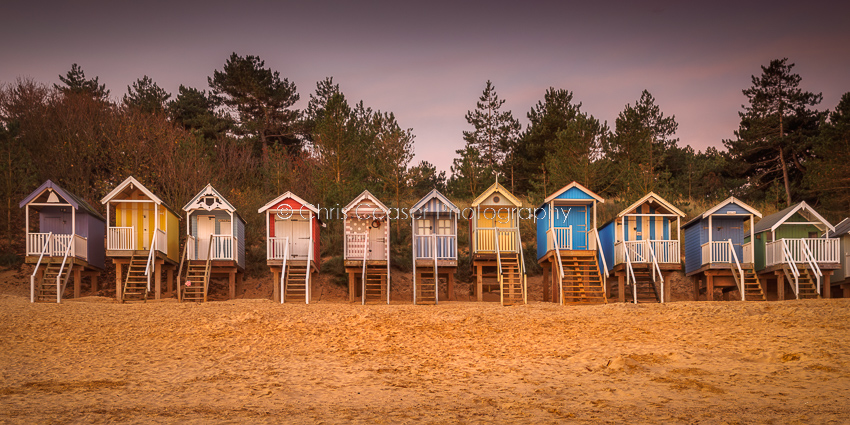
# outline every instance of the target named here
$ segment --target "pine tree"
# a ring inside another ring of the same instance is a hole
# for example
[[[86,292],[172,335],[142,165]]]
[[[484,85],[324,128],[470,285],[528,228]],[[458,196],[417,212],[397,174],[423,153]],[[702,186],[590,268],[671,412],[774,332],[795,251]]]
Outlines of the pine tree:
[[[829,113],[829,118],[822,126],[815,150],[816,157],[811,167],[812,173],[808,176],[809,186],[814,188],[814,197],[822,202],[826,208],[836,220],[844,219],[850,209],[850,154],[850,92],[844,94],[835,109]]]
[[[177,97],[168,104],[167,108],[169,117],[175,122],[187,130],[202,137],[207,140],[213,140],[220,136],[230,128],[232,121],[227,117],[223,116],[215,111],[215,103],[204,91],[180,85]]]
[[[752,76],[752,87],[743,90],[743,94],[748,98],[749,105],[742,105],[744,111],[739,113],[741,121],[735,140],[723,140],[733,159],[750,164],[746,174],[754,188],[763,189],[780,178],[784,186],[786,204],[790,206],[792,202],[792,181],[800,181],[806,170],[806,161],[811,155],[812,144],[818,130],[818,124],[822,114],[811,108],[821,102],[823,95],[804,91],[799,86],[802,77],[791,72],[795,64],[788,64],[785,58],[771,61],[767,67],[762,66],[761,77]]]
[[[161,88],[151,79],[146,75],[133,83],[132,86],[128,86],[128,92],[123,98],[123,103],[125,107],[147,113],[160,113],[164,111],[171,94]]]
[[[98,77],[91,79],[86,79],[84,71],[78,64],[74,63],[64,78],[61,74],[59,77],[60,81],[66,85],[64,86],[54,84],[55,88],[66,94],[86,94],[91,96],[96,99],[103,100],[107,100],[110,91],[105,89],[105,84],[99,84]]]
[[[505,101],[499,98],[492,83],[488,80],[474,111],[468,111],[465,117],[468,123],[474,127],[474,131],[463,131],[463,137],[467,145],[473,147],[480,153],[485,166],[492,170],[497,170],[502,166],[506,155],[513,150],[521,128],[519,121],[513,117],[512,112],[500,110]],[[510,173],[512,181],[514,175]]]

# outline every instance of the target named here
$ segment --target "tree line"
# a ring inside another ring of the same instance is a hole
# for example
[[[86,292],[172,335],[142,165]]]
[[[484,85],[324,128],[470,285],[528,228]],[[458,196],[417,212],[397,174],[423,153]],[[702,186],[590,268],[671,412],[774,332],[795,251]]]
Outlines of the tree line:
[[[260,57],[233,54],[209,76],[207,88],[180,86],[176,94],[169,93],[147,76],[140,77],[117,102],[97,77],[89,78],[76,63],[52,85],[25,79],[4,83],[0,89],[0,169],[5,207],[3,258],[21,254],[23,218],[16,203],[48,178],[97,206],[99,199],[127,176],[132,174],[176,209],[209,182],[242,211],[251,229],[260,229],[248,236],[249,257],[262,258],[263,221],[251,212],[287,189],[321,206],[343,206],[366,188],[394,207],[408,206],[434,187],[458,200],[471,200],[498,178],[514,193],[534,204],[574,179],[603,196],[630,202],[653,190],[676,204],[716,202],[732,195],[754,203],[768,203],[781,207],[805,199],[834,221],[850,212],[850,93],[844,95],[835,110],[817,110],[823,96],[800,90],[800,79],[786,59],[771,61],[743,92],[747,99],[734,139],[722,141],[726,150],[711,148],[699,152],[679,142],[675,117],[664,113],[648,90],[619,114],[612,127],[587,113],[570,90],[549,88],[527,114],[529,124],[524,127],[503,104],[490,80],[466,117],[469,126],[448,175],[426,161],[413,164],[415,132],[401,125],[392,111],[373,110],[362,102],[348,98],[330,76],[316,83],[303,110],[293,108],[301,97],[295,84],[268,67]],[[341,255],[340,231],[322,237],[329,255]],[[398,223],[394,238],[410,238],[404,223]]]

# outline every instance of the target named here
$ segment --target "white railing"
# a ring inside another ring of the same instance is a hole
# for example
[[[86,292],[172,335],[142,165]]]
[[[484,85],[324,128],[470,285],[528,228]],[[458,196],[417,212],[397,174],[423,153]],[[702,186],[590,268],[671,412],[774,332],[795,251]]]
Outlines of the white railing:
[[[817,263],[840,263],[839,239],[831,238],[810,238],[788,239],[783,238],[766,244],[766,265],[770,266],[787,262],[791,259],[796,263],[803,263],[807,261],[804,252],[806,246],[809,248],[813,261]],[[780,244],[782,240],[788,249],[788,256],[784,256],[784,250]]]
[[[362,264],[362,274],[361,278],[362,282],[362,298],[362,305],[366,305],[366,281],[367,259],[367,254],[369,251],[369,232],[361,235],[347,235],[350,236],[363,236],[362,244],[361,259],[363,259]],[[388,294],[388,300],[389,298],[389,292]]]
[[[803,253],[805,261],[808,265],[810,270],[815,274],[817,282],[817,292],[820,296],[821,292],[821,281],[822,273],[812,252],[807,242],[804,240],[802,241],[803,249]]]
[[[211,251],[211,260],[235,260],[234,250],[235,240],[232,235],[211,235],[210,242],[212,244]]]
[[[728,245],[728,241],[711,241],[710,244],[706,243],[701,246],[702,250],[702,264],[713,263],[731,263],[732,259]]]
[[[136,233],[134,227],[109,227],[107,234],[107,250],[135,250],[137,245],[135,238]]]
[[[434,234],[430,235],[414,235],[414,241],[415,259],[431,259],[435,257],[440,260],[453,260],[457,258],[457,239],[456,235],[439,235]]]
[[[564,296],[563,291],[563,281],[565,274],[560,253],[560,248],[558,238],[553,235],[553,229],[550,228],[547,232],[547,236],[553,244],[553,249],[555,252],[558,266],[559,276],[559,287],[560,295],[559,304],[563,304]]]
[[[345,258],[347,259],[360,260],[368,258],[368,246],[364,243],[368,238],[368,233],[361,234],[349,234],[345,235]]]
[[[732,270],[733,277],[740,292],[742,301],[745,301],[745,292],[746,294],[745,285],[745,277],[741,265],[739,261],[731,239],[727,239],[730,256],[734,259],[734,263],[730,262],[730,266]],[[737,271],[737,275],[734,273]]]
[[[499,236],[495,238],[495,250],[497,262],[497,276],[500,288],[500,304],[504,305],[504,278],[502,274],[501,259],[500,240]]]
[[[154,237],[151,244],[146,265],[145,271],[145,275],[147,279],[147,291],[150,292],[151,288],[151,272],[155,267],[155,252],[157,249],[157,245],[159,238]]]
[[[555,249],[555,242],[557,239],[557,246],[562,250],[572,250],[572,227],[569,226],[564,228],[551,228],[552,232],[547,231],[547,250],[551,250]]]
[[[186,243],[186,252],[188,260],[197,260],[196,245],[196,239],[193,235],[188,235]]]
[[[308,249],[308,255],[306,268],[305,285],[305,304],[309,304],[311,296],[311,266],[313,258],[314,246],[312,237],[313,233],[311,232],[309,248]]]
[[[599,235],[598,230],[594,228],[591,232],[594,233],[594,238],[592,238],[596,244],[596,248],[600,257],[602,261],[602,268],[605,279],[603,279],[603,290],[607,295],[607,278],[609,277],[609,273],[607,267],[607,262],[604,255],[603,246],[600,239]]]
[[[632,263],[646,263],[652,261],[649,254],[650,250],[654,255],[655,259],[658,263],[669,264],[675,264],[680,263],[680,246],[678,240],[642,240],[638,241],[633,241],[619,242],[615,244],[615,264],[621,264],[625,262],[625,253],[628,252]]]
[[[799,299],[799,280],[800,274],[795,262],[792,261],[782,262],[784,272],[789,279],[793,276],[794,285],[792,287],[794,291],[796,299]],[[779,245],[782,251],[781,257],[790,259],[792,256],[787,244],[786,245],[785,240],[779,240]],[[790,269],[791,275],[788,274]]]
[[[27,233],[26,246],[27,255],[38,255],[46,250],[45,245],[50,239],[53,233]]]
[[[56,277],[57,299],[57,303],[61,303],[61,299],[64,292],[64,286],[62,281],[62,277],[67,260],[72,250],[72,244],[68,243],[66,250],[63,256],[63,260],[60,269],[59,273]],[[73,265],[69,266],[73,268]],[[64,280],[67,282],[67,279]]]
[[[286,292],[285,283],[285,278],[287,263],[289,247],[288,241],[288,237],[280,238],[286,240],[283,244],[283,248],[281,270],[280,282],[281,304],[285,303],[285,296]],[[308,274],[309,272],[309,263],[308,265]]]
[[[630,279],[632,283],[633,303],[636,304],[638,303],[637,298],[637,294],[636,277],[635,277],[630,255],[625,255],[626,271],[626,278],[627,282],[626,283],[627,285]]]
[[[475,234],[473,239],[475,242],[474,252],[496,252],[496,235],[498,235],[500,248],[500,252],[517,252],[518,228],[479,228],[474,231]]]
[[[74,237],[73,250],[72,255],[83,260],[87,260],[87,238],[75,234]]]
[[[31,303],[35,303],[35,279],[42,260],[49,247],[49,243],[52,236],[52,232],[45,235],[47,236],[38,240],[43,240],[43,243],[40,255],[30,279],[31,283]]]
[[[660,296],[659,298],[661,303],[665,303],[665,283],[663,275],[660,268],[654,248],[652,243],[647,244],[650,259],[652,264],[651,269],[651,274],[654,283],[656,280],[655,274],[657,271],[660,282],[661,280]]]
[[[288,254],[288,237],[269,237],[267,240],[267,260],[275,260],[284,259]]]

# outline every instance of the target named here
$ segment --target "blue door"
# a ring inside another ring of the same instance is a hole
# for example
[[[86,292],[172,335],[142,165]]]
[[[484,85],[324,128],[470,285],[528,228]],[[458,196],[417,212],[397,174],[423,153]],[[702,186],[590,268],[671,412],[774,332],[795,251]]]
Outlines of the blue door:
[[[559,228],[572,227],[572,250],[587,250],[587,206],[559,206],[554,208],[554,214],[553,219],[555,228]]]
[[[731,239],[734,248],[740,262],[743,258],[743,220],[736,217],[720,217],[714,216],[712,219],[712,241],[726,241]]]

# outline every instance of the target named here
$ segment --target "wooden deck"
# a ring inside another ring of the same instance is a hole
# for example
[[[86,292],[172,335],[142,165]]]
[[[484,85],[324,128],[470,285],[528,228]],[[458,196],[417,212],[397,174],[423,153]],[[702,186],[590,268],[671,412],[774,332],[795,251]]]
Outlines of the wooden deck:
[[[437,260],[437,267],[440,268],[444,268],[444,267],[448,268],[452,267],[457,268],[457,260]],[[429,268],[433,267],[434,261],[425,259],[416,259],[416,267],[418,268],[422,267],[425,268]]]
[[[732,265],[729,263],[709,263],[690,273],[685,274],[688,278],[709,271],[715,271],[724,270],[728,271],[731,276],[731,269]],[[741,266],[751,268],[753,267],[753,263],[741,263]]]
[[[150,250],[106,250],[106,257],[114,260],[124,258],[128,260],[132,257],[148,257]],[[168,264],[176,266],[178,262],[169,258],[164,252],[156,250],[155,255],[156,259],[161,260]]]
[[[85,260],[75,257],[71,257],[69,256],[67,264],[71,264],[95,271],[101,272],[103,270],[90,264]],[[37,264],[39,260],[39,256],[25,256],[25,263],[30,264]],[[50,257],[46,256],[42,258],[42,264],[49,259],[56,262],[57,258],[61,263],[63,257]]]
[[[662,272],[669,271],[681,271],[682,267],[681,263],[658,263],[659,268]],[[632,263],[633,269],[648,269],[655,266],[650,263]],[[626,263],[616,264],[611,270],[610,273],[619,272],[624,272],[626,268]]]

